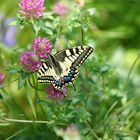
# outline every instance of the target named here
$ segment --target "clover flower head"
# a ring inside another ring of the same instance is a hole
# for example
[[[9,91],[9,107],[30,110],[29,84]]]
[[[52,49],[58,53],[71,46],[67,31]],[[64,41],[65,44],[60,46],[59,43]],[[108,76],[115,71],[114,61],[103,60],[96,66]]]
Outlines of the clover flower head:
[[[36,37],[33,41],[32,48],[33,50],[36,54],[37,55],[42,59],[47,59],[48,58],[48,54],[50,54],[52,48],[52,44],[50,42],[47,38],[43,38],[39,37],[37,39]]]
[[[79,131],[75,125],[73,124],[70,125],[66,128],[64,132],[66,134],[64,135],[68,135],[66,136],[70,139],[81,139],[80,136]]]
[[[46,90],[46,91],[48,95],[49,100],[50,99],[59,100],[63,99],[66,95],[66,86],[64,87],[62,91],[58,90],[55,89],[53,85],[49,85]]]
[[[38,71],[38,70],[41,65],[41,60],[40,62],[39,58],[33,51],[29,50],[27,51],[26,51],[20,54],[20,63],[25,70],[31,72],[33,72]]]
[[[61,128],[56,128],[55,130],[57,135],[62,137],[63,139],[74,140],[81,140],[81,138],[78,128],[73,124],[68,125],[65,129],[63,128],[64,129]]]
[[[65,15],[69,13],[70,9],[71,8],[67,7],[69,6],[63,3],[59,2],[55,4],[54,7],[54,12],[57,14],[63,16],[61,15]]]
[[[21,0],[19,4],[20,9],[21,8],[20,12],[25,16],[23,17],[33,17],[38,18],[42,16],[43,16],[44,10],[45,9],[44,4],[44,0]]]

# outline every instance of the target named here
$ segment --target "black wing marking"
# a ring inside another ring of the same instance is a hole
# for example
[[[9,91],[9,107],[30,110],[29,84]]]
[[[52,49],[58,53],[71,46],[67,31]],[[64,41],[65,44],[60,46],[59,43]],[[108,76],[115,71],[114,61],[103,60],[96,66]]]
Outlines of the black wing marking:
[[[77,47],[64,50],[61,51],[55,54],[55,58],[60,61],[63,62],[64,62],[66,57],[67,58],[70,60],[70,63],[73,63],[76,59],[85,49],[85,48],[81,46],[77,46]]]
[[[49,60],[45,62],[43,62],[38,71],[37,75],[37,79],[39,83],[53,83],[55,79],[53,76],[54,75],[53,70],[50,64],[50,61]]]

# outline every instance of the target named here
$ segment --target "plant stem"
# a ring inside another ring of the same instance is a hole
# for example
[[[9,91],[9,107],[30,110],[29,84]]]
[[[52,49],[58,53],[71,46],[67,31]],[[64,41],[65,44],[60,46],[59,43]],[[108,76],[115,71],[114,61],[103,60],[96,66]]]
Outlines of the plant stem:
[[[22,120],[12,119],[4,118],[2,119],[9,122],[13,122],[24,123],[37,123],[48,124],[48,121],[41,121],[27,120]]]
[[[134,69],[134,67],[139,59],[140,55],[138,55],[136,59],[134,61],[129,71],[126,82],[127,82],[128,85],[129,79],[131,74],[133,69]]]
[[[15,133],[11,136],[5,139],[5,140],[9,140],[16,136],[20,133],[24,131],[24,129],[23,129],[21,130],[20,130]]]
[[[55,38],[54,42],[54,46],[55,46],[58,40],[59,39],[60,39],[63,27],[61,24],[59,32],[57,32]]]
[[[63,26],[60,26],[60,29],[58,37],[59,39],[61,37],[61,33],[62,33]]]
[[[98,140],[100,139],[97,135],[95,131],[89,124],[85,119],[85,122],[84,120],[85,124],[90,131],[91,132],[87,135],[91,135],[91,133],[93,137]]]
[[[42,110],[43,115],[44,117],[44,114],[47,119],[47,115],[42,105],[40,104],[39,104],[41,110]],[[36,99],[40,100],[39,93],[38,95],[38,90],[36,90],[35,89],[35,93],[36,97],[35,95]],[[35,84],[35,79],[33,75],[32,76],[34,86]],[[41,91],[45,92],[44,91],[44,90],[39,90]],[[38,87],[36,88],[38,89]],[[30,80],[29,79],[29,81],[30,81]]]
[[[81,38],[82,46],[84,43],[84,31],[82,27],[81,29]]]

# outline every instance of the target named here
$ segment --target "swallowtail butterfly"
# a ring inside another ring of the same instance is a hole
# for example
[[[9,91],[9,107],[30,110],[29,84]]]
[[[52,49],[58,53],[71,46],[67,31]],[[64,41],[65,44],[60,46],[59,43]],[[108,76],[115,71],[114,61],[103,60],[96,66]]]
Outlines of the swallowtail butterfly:
[[[77,76],[79,71],[79,68],[90,54],[92,53],[93,49],[92,47],[78,46],[76,47],[64,50],[61,51],[57,53],[53,56],[54,55],[49,54],[49,59],[45,62],[43,62],[38,71],[37,75],[37,79],[39,83],[49,83],[53,84],[54,88],[58,90],[62,90],[65,84],[70,83],[74,86],[74,84],[73,83]]]

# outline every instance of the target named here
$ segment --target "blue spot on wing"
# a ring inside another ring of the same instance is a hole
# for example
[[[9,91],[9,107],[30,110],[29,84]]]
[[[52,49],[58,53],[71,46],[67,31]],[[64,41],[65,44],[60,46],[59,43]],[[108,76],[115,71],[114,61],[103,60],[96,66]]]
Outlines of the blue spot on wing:
[[[78,72],[74,72],[77,70],[75,69],[77,68],[71,67],[69,72],[68,75],[63,76],[63,77],[58,80],[56,80],[54,81],[54,85],[58,88],[62,88],[64,84],[65,85],[67,83],[72,82],[72,79],[76,76],[74,75]]]
[[[64,76],[63,79],[65,83],[67,83],[71,81],[71,78],[68,76]]]

